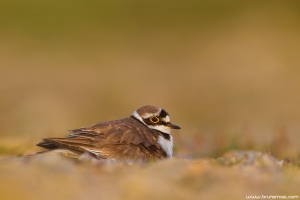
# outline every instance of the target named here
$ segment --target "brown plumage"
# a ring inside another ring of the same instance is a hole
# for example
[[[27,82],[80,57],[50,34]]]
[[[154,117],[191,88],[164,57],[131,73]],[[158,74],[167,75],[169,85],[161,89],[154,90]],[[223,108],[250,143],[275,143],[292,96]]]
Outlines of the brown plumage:
[[[65,149],[80,154],[87,153],[99,159],[106,159],[108,158],[122,160],[155,160],[169,157],[166,152],[158,142],[160,136],[167,140],[170,140],[171,135],[149,127],[147,123],[153,123],[143,117],[146,114],[151,114],[156,115],[161,113],[162,109],[165,115],[167,114],[163,109],[152,106],[144,106],[136,111],[138,117],[142,118],[142,121],[133,114],[131,117],[113,121],[103,122],[90,126],[73,130],[70,131],[70,135],[66,138],[47,138],[37,145],[38,146],[51,150],[58,149]],[[178,129],[180,128],[168,122],[168,127]],[[155,126],[155,124],[149,124],[150,125]]]

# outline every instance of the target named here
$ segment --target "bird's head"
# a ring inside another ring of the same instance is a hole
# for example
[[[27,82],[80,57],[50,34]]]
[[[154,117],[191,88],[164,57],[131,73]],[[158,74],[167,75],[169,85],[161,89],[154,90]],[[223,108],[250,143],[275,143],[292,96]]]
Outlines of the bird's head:
[[[180,127],[171,123],[169,114],[163,109],[158,107],[147,105],[136,110],[132,115],[132,116],[151,129],[154,129],[167,134],[170,134],[171,129],[181,129]]]

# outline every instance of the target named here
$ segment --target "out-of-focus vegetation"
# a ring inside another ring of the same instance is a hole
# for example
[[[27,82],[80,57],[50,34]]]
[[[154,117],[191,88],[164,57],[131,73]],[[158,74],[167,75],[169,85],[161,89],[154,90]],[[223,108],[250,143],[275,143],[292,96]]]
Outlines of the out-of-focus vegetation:
[[[44,137],[61,137],[67,134],[66,130],[88,125],[98,122],[126,117],[139,107],[148,104],[164,107],[170,114],[173,122],[181,126],[182,130],[173,132],[175,157],[184,158],[191,161],[174,160],[142,166],[110,166],[98,167],[82,164],[76,165],[66,160],[37,160],[27,163],[15,159],[1,162],[1,186],[0,199],[38,199],[46,195],[46,191],[57,192],[57,199],[65,195],[73,199],[81,199],[90,194],[89,198],[103,197],[118,198],[123,195],[127,198],[154,197],[174,194],[179,199],[185,195],[209,197],[223,197],[231,192],[231,198],[242,199],[247,191],[264,192],[293,193],[294,185],[299,184],[299,174],[298,169],[300,153],[300,124],[300,77],[300,3],[295,1],[134,1],[35,1],[4,0],[0,2],[0,143],[0,156],[22,155],[42,150],[34,146]],[[292,171],[270,167],[264,172],[264,167],[254,165],[249,171],[239,168],[240,164],[231,164],[229,168],[217,164],[217,158],[232,149],[266,151],[280,159],[288,158],[294,167]],[[229,191],[221,188],[225,185],[239,189]],[[207,162],[197,161],[206,157],[215,160]],[[151,186],[159,186],[154,193]],[[56,161],[61,163],[56,167]]]

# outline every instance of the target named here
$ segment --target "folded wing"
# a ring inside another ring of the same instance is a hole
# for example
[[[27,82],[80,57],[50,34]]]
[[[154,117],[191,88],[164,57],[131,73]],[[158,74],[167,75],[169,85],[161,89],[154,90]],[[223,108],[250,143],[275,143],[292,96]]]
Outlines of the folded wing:
[[[66,149],[80,154],[86,152],[97,158],[102,159],[111,158],[124,160],[125,159],[135,160],[139,159],[144,160],[150,160],[161,159],[165,157],[165,153],[158,144],[155,135],[147,133],[143,133],[142,129],[135,129],[131,126],[137,127],[134,121],[128,121],[129,117],[121,120],[96,124],[92,126],[71,130],[70,135],[66,138],[47,138],[37,145],[47,149]],[[123,123],[125,119],[127,123]]]

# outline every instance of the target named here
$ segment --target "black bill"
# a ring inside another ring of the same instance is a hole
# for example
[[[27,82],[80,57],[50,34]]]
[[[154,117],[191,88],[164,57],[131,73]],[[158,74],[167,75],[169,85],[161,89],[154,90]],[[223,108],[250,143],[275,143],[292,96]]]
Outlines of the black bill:
[[[180,127],[169,122],[168,121],[167,126],[170,127],[172,129],[182,129]]]

